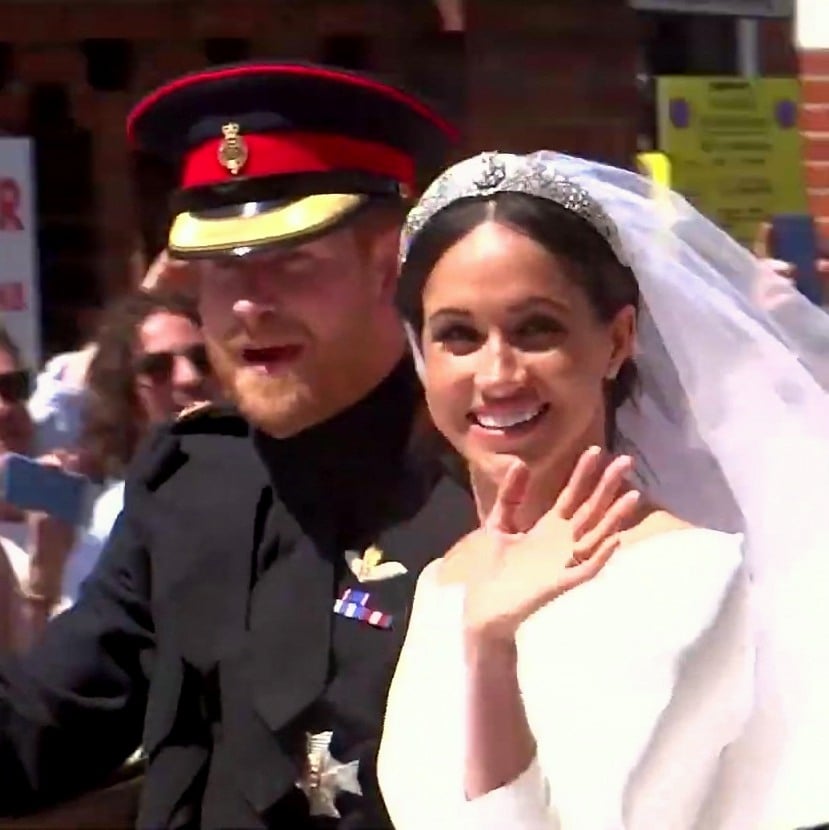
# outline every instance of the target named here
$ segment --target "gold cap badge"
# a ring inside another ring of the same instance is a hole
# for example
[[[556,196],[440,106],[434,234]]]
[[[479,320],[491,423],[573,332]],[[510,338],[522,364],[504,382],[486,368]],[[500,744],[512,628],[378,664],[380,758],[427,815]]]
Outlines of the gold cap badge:
[[[240,129],[238,123],[227,123],[222,128],[223,139],[218,148],[217,155],[220,164],[224,167],[233,175],[238,175],[248,160],[248,149],[246,143],[240,134]]]

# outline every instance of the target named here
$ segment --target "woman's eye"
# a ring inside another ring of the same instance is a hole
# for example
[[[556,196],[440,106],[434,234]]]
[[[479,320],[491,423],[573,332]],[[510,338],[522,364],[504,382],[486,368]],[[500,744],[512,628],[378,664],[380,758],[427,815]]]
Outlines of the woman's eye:
[[[454,353],[469,352],[479,347],[483,339],[481,334],[471,325],[457,323],[444,326],[435,330],[432,335],[432,340],[436,343],[443,345],[445,349]]]
[[[480,336],[474,327],[462,324],[453,324],[437,330],[433,335],[433,339],[438,342],[468,341],[473,340],[478,340]]]
[[[519,333],[528,335],[554,333],[559,333],[563,331],[562,325],[554,319],[549,317],[539,316],[530,318],[522,322],[518,329]]]
[[[543,345],[559,338],[565,331],[564,327],[555,319],[544,316],[536,316],[525,320],[514,329],[513,336],[521,343],[527,343],[539,345]]]

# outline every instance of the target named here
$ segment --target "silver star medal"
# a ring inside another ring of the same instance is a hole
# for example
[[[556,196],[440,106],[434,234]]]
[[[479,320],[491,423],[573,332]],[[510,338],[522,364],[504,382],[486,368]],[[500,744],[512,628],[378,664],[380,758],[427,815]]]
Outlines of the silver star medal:
[[[331,755],[330,748],[333,731],[314,734],[306,733],[306,745],[307,759],[306,768],[302,776],[296,783],[309,800],[311,816],[341,817],[335,803],[338,793],[347,792],[357,795],[363,795],[358,779],[359,759],[343,764]]]

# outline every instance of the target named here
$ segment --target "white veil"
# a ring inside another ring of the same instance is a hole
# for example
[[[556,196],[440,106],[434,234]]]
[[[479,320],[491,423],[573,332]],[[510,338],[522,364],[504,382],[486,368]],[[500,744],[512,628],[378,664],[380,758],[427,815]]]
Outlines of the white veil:
[[[636,274],[641,293],[637,363],[641,379],[639,393],[617,414],[621,444],[635,456],[643,489],[658,502],[700,525],[745,533],[744,559],[751,582],[757,630],[755,715],[742,739],[729,750],[731,787],[756,793],[757,821],[744,827],[792,828],[829,822],[829,489],[829,317],[677,195],[666,191],[655,198],[651,183],[635,173],[552,152],[528,155],[486,154],[455,164],[431,185],[407,221],[400,250],[403,261],[412,237],[436,212],[457,199],[509,190],[549,198],[581,214],[601,232]]]

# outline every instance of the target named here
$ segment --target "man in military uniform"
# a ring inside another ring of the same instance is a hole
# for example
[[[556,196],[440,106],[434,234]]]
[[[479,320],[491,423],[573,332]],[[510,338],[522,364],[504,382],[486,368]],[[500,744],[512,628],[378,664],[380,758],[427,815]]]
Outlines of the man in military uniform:
[[[402,640],[418,573],[475,523],[469,498],[419,438],[421,395],[393,304],[398,229],[421,152],[445,149],[455,136],[452,128],[418,99],[374,80],[321,67],[264,63],[215,69],[173,81],[138,104],[129,121],[129,136],[139,147],[180,160],[183,175],[168,242],[172,257],[191,260],[211,358],[236,407],[195,410],[154,436],[135,461],[126,489],[125,506],[106,552],[77,605],[51,624],[42,643],[19,663],[5,665],[0,680],[0,813],[25,812],[97,786],[141,744],[148,756],[138,826],[226,828],[388,828],[373,769],[386,692]]]

